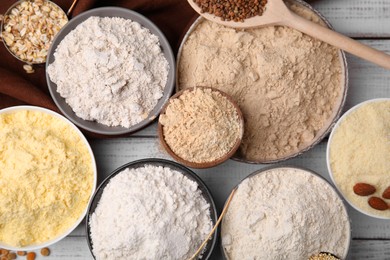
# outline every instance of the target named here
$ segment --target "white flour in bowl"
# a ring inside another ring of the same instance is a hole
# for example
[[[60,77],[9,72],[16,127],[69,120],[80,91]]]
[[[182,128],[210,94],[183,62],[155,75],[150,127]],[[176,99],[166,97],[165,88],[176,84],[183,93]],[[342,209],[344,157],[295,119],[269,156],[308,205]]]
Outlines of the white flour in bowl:
[[[345,207],[335,191],[326,181],[304,170],[286,167],[273,169],[260,173],[245,180],[239,185],[222,223],[222,247],[230,260],[236,259],[279,260],[285,259],[306,260],[311,256],[320,252],[329,252],[345,260],[349,244],[350,228],[348,217]]]
[[[196,251],[211,230],[212,226],[210,215],[210,204],[204,199],[197,183],[191,180],[182,174],[167,167],[158,167],[150,165],[135,169],[126,169],[111,179],[104,189],[102,196],[95,211],[92,215],[89,223],[93,247],[93,252],[97,259],[155,259],[178,260],[189,259]]]
[[[136,22],[126,19],[115,17],[91,17],[79,25],[62,40],[54,53],[55,61],[47,67],[50,80],[57,84],[57,90],[75,112],[77,116],[85,120],[93,120],[109,126],[117,126],[130,127],[145,119],[163,95],[163,91],[167,81],[169,65],[161,50],[158,37]]]

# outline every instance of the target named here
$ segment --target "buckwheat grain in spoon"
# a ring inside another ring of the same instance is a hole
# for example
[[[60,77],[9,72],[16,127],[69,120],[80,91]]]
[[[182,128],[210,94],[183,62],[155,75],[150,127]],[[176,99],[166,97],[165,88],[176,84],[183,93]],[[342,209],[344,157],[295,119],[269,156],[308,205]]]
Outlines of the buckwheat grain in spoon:
[[[239,2],[229,0],[222,4],[218,1],[214,0],[188,0],[188,2],[194,10],[208,20],[226,26],[241,29],[246,29],[256,27],[273,25],[288,26],[327,43],[343,50],[361,58],[372,62],[387,69],[390,69],[390,55],[370,47],[332,30],[307,20],[291,11],[282,0],[246,0]]]

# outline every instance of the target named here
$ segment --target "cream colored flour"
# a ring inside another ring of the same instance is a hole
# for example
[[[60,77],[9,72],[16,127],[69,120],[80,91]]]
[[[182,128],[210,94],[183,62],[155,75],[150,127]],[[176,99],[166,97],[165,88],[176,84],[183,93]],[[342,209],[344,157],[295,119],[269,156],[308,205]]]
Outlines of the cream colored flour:
[[[390,184],[389,176],[390,172],[390,100],[364,104],[346,116],[335,131],[330,141],[329,156],[331,169],[333,174],[333,178],[337,186],[349,202],[358,208],[368,213],[379,216],[390,218],[390,210],[380,211],[373,209],[367,204],[368,197],[357,196],[353,191],[353,186],[358,182],[368,183],[376,187],[376,193],[372,195],[380,197],[382,193]],[[390,201],[386,200],[388,204]]]
[[[145,120],[163,95],[169,73],[169,65],[161,49],[159,38],[137,22],[118,17],[100,17],[92,16],[80,24],[68,34],[64,38],[59,44],[54,53],[55,61],[48,66],[47,72],[50,78],[57,86],[56,90],[65,100],[76,114],[80,118],[97,122],[109,126],[122,126],[128,128]]]
[[[166,142],[174,153],[187,161],[199,163],[215,161],[230,152],[242,134],[243,129],[235,107],[229,100],[217,91],[213,91],[210,89],[196,88],[192,91],[186,91],[177,98],[171,100],[164,114],[161,115],[159,121],[163,126],[163,134]]]
[[[287,27],[274,26],[241,31],[219,25],[205,20],[201,20],[183,46],[178,67],[178,84],[181,89],[197,86],[208,86],[217,88],[233,96],[243,112],[246,123],[243,141],[238,156],[247,160],[261,162],[288,157],[307,147],[320,137],[329,126],[331,120],[334,116],[341,101],[344,80],[339,51],[328,45]],[[318,23],[324,24],[317,15],[301,5],[293,4],[291,9],[302,16]]]
[[[227,255],[227,260],[247,260],[251,259],[262,260],[307,260],[311,256],[322,251],[333,253],[341,258],[345,259],[348,247],[350,227],[346,210],[341,200],[333,189],[326,181],[303,170],[285,167],[269,170],[244,180],[239,186],[232,200],[226,215],[223,219],[221,233],[223,247]]]

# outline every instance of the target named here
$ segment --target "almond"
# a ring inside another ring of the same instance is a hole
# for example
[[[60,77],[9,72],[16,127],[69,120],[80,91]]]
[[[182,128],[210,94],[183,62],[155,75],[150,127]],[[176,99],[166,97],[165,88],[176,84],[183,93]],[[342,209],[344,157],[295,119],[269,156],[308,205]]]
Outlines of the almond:
[[[360,196],[368,196],[373,194],[374,192],[375,194],[376,189],[375,187],[369,184],[363,183],[358,183],[354,185],[353,189],[355,194],[356,194]]]
[[[390,207],[388,205],[385,201],[378,197],[372,197],[368,200],[368,204],[373,208],[377,210],[386,210]]]
[[[382,194],[382,197],[385,199],[390,199],[390,186],[386,188]]]

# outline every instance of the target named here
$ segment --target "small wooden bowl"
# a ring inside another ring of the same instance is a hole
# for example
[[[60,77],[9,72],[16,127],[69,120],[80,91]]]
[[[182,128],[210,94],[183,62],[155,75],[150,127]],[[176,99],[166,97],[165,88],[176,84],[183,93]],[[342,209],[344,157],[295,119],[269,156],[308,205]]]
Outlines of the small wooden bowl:
[[[237,113],[240,127],[239,128],[240,132],[236,141],[234,145],[230,151],[226,154],[219,158],[215,160],[201,163],[193,162],[184,159],[180,157],[175,153],[174,153],[170,147],[166,142],[164,137],[163,126],[159,121],[158,124],[158,136],[161,143],[164,148],[173,159],[182,164],[189,167],[194,168],[210,168],[222,163],[234,155],[241,143],[244,131],[244,119],[241,111],[239,107],[233,99],[227,94],[215,88],[209,87],[195,87],[193,88],[189,88],[181,90],[171,97],[169,101],[165,105],[161,111],[161,115],[165,114],[167,108],[172,100],[177,98],[183,94],[184,92],[191,91],[195,90],[196,88],[209,89],[213,91],[218,92],[229,101],[234,107]],[[204,130],[207,131],[207,129]]]

